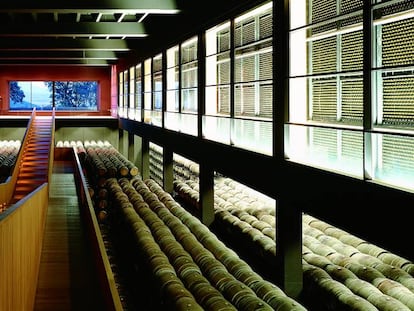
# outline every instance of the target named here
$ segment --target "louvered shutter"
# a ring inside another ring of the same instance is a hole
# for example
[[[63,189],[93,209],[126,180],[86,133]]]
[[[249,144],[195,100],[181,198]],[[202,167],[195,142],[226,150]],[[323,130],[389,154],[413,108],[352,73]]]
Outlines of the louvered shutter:
[[[383,72],[382,77],[383,83],[382,87],[383,99],[383,124],[388,125],[407,126],[414,127],[414,78],[411,68],[406,71],[400,70]],[[393,23],[382,25],[382,66],[387,67],[405,66],[414,64],[414,19],[412,18]]]

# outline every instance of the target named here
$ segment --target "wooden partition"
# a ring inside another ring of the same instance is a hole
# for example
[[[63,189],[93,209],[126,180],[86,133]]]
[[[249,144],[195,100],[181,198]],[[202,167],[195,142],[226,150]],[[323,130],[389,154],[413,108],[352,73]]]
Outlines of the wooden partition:
[[[93,249],[94,260],[102,290],[106,301],[105,302],[106,310],[113,311],[123,310],[122,303],[116,285],[114,277],[106,251],[101,232],[91,199],[87,187],[86,179],[83,173],[82,167],[78,156],[74,148],[72,148],[75,164],[75,181],[77,186],[80,203],[81,214],[86,223],[88,235]]]
[[[36,292],[38,274],[42,247],[43,237],[48,200],[48,191],[49,185],[45,183],[29,195],[12,206],[0,215],[0,310],[33,310]]]

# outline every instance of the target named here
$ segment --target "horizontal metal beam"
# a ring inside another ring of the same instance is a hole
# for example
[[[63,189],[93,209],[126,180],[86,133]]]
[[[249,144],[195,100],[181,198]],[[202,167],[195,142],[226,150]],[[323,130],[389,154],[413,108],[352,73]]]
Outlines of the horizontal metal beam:
[[[13,38],[0,37],[0,51],[14,50],[21,51],[31,50],[32,51],[82,51],[86,50],[117,51],[129,51],[132,49],[128,45],[128,41],[119,39],[93,39],[79,38],[75,39],[71,38]]]
[[[99,12],[109,14],[119,13],[138,14],[143,14],[147,13],[154,14],[175,14],[181,12],[175,0],[121,0],[113,1],[91,0],[87,1],[81,0],[62,0],[58,1],[54,0],[38,0],[34,1],[20,0],[15,0],[11,1],[3,1],[1,5],[0,12],[23,13],[51,13],[55,12],[60,13],[82,13]]]
[[[50,59],[51,60],[80,59],[94,59],[115,60],[119,59],[118,55],[112,51],[28,51],[0,51],[0,59],[17,60],[32,60],[30,59],[38,60],[42,59],[46,60]]]
[[[0,66],[16,66],[20,65],[29,66],[36,66],[59,65],[68,65],[72,66],[76,65],[85,66],[110,66],[116,63],[115,61],[104,60],[100,59],[66,59],[54,60],[50,59],[46,60],[42,59],[38,60],[30,59],[32,60],[14,60],[0,59]]]
[[[148,36],[142,23],[127,22],[123,23],[111,22],[103,22],[99,23],[93,22],[80,22],[78,23],[40,23],[31,25],[23,24],[10,24],[5,27],[0,27],[0,37],[69,37],[107,37],[109,36],[122,37],[126,36],[131,37],[144,37]]]

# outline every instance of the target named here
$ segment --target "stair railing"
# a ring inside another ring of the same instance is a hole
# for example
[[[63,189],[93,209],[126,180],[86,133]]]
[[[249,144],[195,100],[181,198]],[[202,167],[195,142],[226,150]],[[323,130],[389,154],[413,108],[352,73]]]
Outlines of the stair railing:
[[[27,126],[21,145],[18,155],[16,159],[15,164],[12,170],[12,173],[7,179],[4,183],[0,184],[0,203],[3,207],[8,205],[12,198],[14,189],[16,184],[20,169],[20,165],[22,160],[23,154],[29,140],[29,134],[33,124],[33,122],[36,116],[36,108],[33,108],[32,113]]]

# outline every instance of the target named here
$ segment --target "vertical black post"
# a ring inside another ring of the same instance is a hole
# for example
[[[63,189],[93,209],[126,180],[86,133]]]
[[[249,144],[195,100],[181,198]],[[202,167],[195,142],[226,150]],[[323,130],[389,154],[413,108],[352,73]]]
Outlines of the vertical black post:
[[[235,80],[235,44],[234,40],[235,28],[235,23],[233,17],[230,22],[230,119],[234,118],[235,112],[235,84],[234,86]]]
[[[181,113],[182,111],[182,44],[180,43],[178,47],[178,99],[179,103],[178,108],[178,113]]]
[[[214,172],[212,168],[206,163],[202,162],[199,167],[199,193],[200,215],[201,220],[205,225],[209,226],[214,220]]]
[[[173,193],[173,183],[174,179],[173,172],[173,153],[170,148],[166,147],[163,147],[163,187],[165,191],[171,194]]]
[[[371,132],[373,128],[373,115],[372,80],[372,72],[373,46],[373,38],[372,33],[373,17],[371,7],[371,1],[364,1],[363,8],[363,136],[364,156],[363,160],[364,164],[364,179],[371,179],[372,157],[372,141]]]
[[[150,177],[149,164],[149,156],[150,158],[149,151],[149,145],[150,143],[148,139],[144,138],[142,138],[142,147],[141,151],[142,153],[141,174],[143,179],[147,179]]]
[[[290,40],[289,42],[290,17],[289,0],[273,1],[273,108],[273,153],[275,168],[272,173],[285,179],[284,189],[275,189],[275,192],[281,193],[283,197],[278,197],[276,201],[276,258],[277,262],[276,277],[278,283],[289,296],[293,298],[298,298],[302,291],[303,285],[302,252],[302,214],[300,202],[296,201],[295,196],[289,184],[289,177],[281,171],[285,164],[285,150],[284,146],[285,138],[285,125],[289,120],[289,64],[290,60],[289,49]]]
[[[124,150],[125,144],[125,137],[124,130],[120,128],[118,131],[118,149],[121,154],[125,154],[125,148]]]
[[[128,132],[128,143],[127,158],[132,162],[134,161],[135,155],[135,151],[134,153],[135,148],[134,139],[134,134]]]
[[[198,127],[198,137],[202,137],[202,125],[203,117],[205,114],[205,94],[206,68],[205,45],[205,33],[203,32],[198,35],[197,47],[198,77],[197,75],[198,81],[197,95],[198,107],[197,113],[198,115],[197,121]]]
[[[302,210],[301,212],[302,203],[294,198],[294,194],[290,193],[278,199],[276,205],[276,234],[277,278],[277,282],[287,295],[295,299],[299,298],[302,292],[303,286],[302,249]]]
[[[167,61],[167,54],[165,49],[162,53],[162,126],[164,129],[165,125],[165,113],[167,109]]]
[[[145,91],[144,86],[144,80],[145,78],[144,73],[145,61],[141,62],[141,68],[140,66],[141,72],[141,94],[139,95],[141,98],[141,122],[144,122],[144,115],[145,115],[144,111],[145,105],[144,100],[145,96],[144,91]]]

